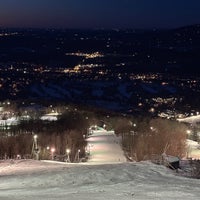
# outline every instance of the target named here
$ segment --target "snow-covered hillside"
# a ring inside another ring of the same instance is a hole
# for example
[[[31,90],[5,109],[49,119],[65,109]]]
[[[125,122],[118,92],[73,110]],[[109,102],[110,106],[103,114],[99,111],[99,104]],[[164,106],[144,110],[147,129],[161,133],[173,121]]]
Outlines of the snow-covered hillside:
[[[0,161],[0,200],[75,200],[130,200],[135,199],[142,200],[153,199],[170,200],[174,199],[179,200],[195,200],[199,199],[200,180],[196,179],[191,179],[182,177],[166,167],[153,164],[149,162],[131,163],[126,162],[119,144],[119,139],[111,132],[100,131],[91,136],[88,140],[91,147],[90,151],[91,155],[89,162],[85,163],[65,163],[50,161],[18,160],[12,160]]]
[[[168,95],[174,94],[178,89],[171,86],[162,85],[155,83],[142,83],[138,80],[132,81],[125,81],[103,80],[99,81],[95,80],[91,81],[77,81],[62,80],[64,81],[44,84],[32,84],[28,90],[29,97],[41,99],[45,98],[51,99],[62,100],[66,100],[70,102],[87,105],[93,105],[99,107],[117,111],[122,110],[126,110],[133,106],[138,104],[141,100],[141,96],[143,99],[156,96],[155,95],[159,96]]]
[[[149,162],[133,163],[125,163],[98,165],[70,164],[62,164],[39,161],[25,160],[27,161],[1,162],[0,165],[0,200],[21,200],[25,199],[34,200],[67,200],[84,200],[107,199],[114,200],[143,199],[155,199],[168,200],[174,199],[195,200],[199,199],[200,180],[185,178],[174,175],[172,171],[162,166],[155,165]]]

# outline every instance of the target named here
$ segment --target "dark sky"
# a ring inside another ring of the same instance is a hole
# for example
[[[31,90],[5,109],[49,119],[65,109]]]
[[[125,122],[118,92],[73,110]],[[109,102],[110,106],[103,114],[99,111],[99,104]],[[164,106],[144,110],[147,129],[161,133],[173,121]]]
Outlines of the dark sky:
[[[45,28],[49,27],[64,28],[170,28],[193,24],[200,24],[200,0],[0,0],[0,27],[34,27]]]

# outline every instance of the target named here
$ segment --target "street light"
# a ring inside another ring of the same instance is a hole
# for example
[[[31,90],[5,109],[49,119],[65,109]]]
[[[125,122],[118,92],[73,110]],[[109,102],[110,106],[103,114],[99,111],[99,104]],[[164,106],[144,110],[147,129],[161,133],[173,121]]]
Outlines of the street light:
[[[78,159],[77,157],[79,163],[80,156],[79,153],[80,155],[80,149],[78,149]]]
[[[35,133],[34,138],[34,139],[38,139],[36,138],[38,137]]]
[[[54,156],[55,148],[51,148],[51,152],[52,160],[54,160]]]
[[[69,150],[71,149],[66,149],[67,157],[67,162],[70,162],[70,158],[69,155],[71,151]]]
[[[33,136],[34,141],[33,142],[33,153],[35,154],[36,160],[39,160],[39,150],[37,141],[38,137],[36,134]]]
[[[38,148],[37,140],[38,136],[36,135],[33,136],[34,140],[34,150],[37,150]]]

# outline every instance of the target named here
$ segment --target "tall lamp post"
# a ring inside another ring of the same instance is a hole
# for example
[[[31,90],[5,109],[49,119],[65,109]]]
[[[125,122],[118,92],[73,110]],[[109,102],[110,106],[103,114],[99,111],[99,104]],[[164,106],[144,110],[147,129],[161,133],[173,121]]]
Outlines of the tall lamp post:
[[[70,162],[70,158],[69,155],[71,151],[69,150],[71,149],[66,149],[67,156],[67,160],[65,161]]]
[[[54,159],[55,148],[51,148],[51,157],[53,161]]]
[[[39,153],[38,142],[37,138],[38,140],[38,136],[36,135],[34,135],[33,138],[34,139],[33,144],[33,153],[35,154],[36,160],[39,160]]]
[[[80,149],[78,149],[78,156],[77,159],[79,163],[80,157]]]

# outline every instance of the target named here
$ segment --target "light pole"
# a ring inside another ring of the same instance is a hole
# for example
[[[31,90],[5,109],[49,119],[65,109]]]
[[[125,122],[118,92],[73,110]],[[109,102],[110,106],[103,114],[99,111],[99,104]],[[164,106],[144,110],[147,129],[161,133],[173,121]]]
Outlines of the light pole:
[[[80,152],[80,149],[78,149],[78,159],[77,157],[79,163],[80,158],[80,154],[79,156]]]
[[[48,145],[45,149],[45,158],[50,159],[50,155],[51,155],[50,151],[51,151],[49,146]]]
[[[70,162],[70,158],[69,155],[71,151],[69,150],[71,149],[66,149],[67,156],[67,160],[65,161]]]
[[[55,148],[51,148],[51,152],[52,160],[54,160],[54,156]]]
[[[35,135],[33,136],[34,140],[35,149],[37,149],[37,139],[38,137],[39,136]]]
[[[35,155],[37,161],[38,159],[39,161],[39,150],[37,141],[38,137],[37,135],[34,135],[33,138],[34,139],[33,144],[33,151]]]

